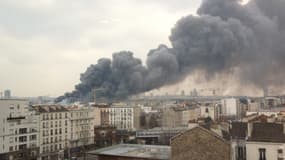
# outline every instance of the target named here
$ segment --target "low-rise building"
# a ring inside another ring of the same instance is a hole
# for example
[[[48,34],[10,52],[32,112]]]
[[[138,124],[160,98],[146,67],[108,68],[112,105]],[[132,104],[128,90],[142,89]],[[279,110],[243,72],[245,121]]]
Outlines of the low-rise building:
[[[270,123],[249,123],[248,130],[249,133],[247,142],[246,143],[246,151],[247,159],[249,160],[253,159],[266,160],[280,160],[285,158],[284,152],[285,142],[284,124]]]
[[[162,127],[158,127],[156,128],[145,130],[140,130],[136,131],[136,138],[141,141],[142,141],[142,143],[150,145],[169,145],[170,143],[170,139],[176,135],[182,132],[189,130],[189,128],[187,127],[180,127],[170,128]]]
[[[119,143],[119,139],[117,135],[116,127],[112,126],[95,126],[94,131],[94,143],[98,149],[99,148],[110,146]]]
[[[230,143],[214,132],[211,131],[206,129],[199,126],[198,126],[185,132],[179,134],[171,139],[171,160],[207,160],[211,159],[220,160],[230,160],[231,158],[231,150]]]
[[[171,150],[169,146],[147,145],[127,144],[121,144],[113,146],[97,150],[88,152],[87,154],[87,158],[91,159],[104,160],[170,160],[170,156]]]

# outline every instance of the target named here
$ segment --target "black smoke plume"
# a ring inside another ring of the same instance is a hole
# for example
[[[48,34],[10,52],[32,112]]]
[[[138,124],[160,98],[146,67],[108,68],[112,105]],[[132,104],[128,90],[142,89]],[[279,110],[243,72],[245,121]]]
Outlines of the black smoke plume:
[[[187,16],[180,19],[172,30],[169,38],[172,45],[170,48],[165,45],[161,45],[156,49],[150,50],[146,62],[146,66],[142,65],[141,60],[134,57],[132,52],[124,51],[118,53],[114,53],[112,60],[108,59],[100,59],[97,64],[90,66],[85,73],[81,74],[81,83],[76,86],[74,91],[58,98],[58,101],[65,99],[77,100],[95,93],[97,98],[116,99],[123,99],[129,96],[147,91],[170,84],[174,84],[182,80],[196,70],[203,70],[208,78],[224,73],[238,72],[239,80],[242,84],[248,84],[260,87],[271,85],[272,86],[282,86],[285,81],[285,9],[285,0],[252,0],[247,5],[242,5],[239,0],[204,0],[197,12],[198,16]]]

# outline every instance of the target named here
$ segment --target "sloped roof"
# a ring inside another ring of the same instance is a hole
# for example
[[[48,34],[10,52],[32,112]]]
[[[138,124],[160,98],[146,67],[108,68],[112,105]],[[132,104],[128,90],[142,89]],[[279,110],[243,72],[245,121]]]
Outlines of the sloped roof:
[[[184,132],[182,132],[173,137],[172,137],[170,141],[172,142],[173,141],[177,138],[185,134],[193,132],[193,131],[198,129],[211,135],[217,139],[226,143],[230,143],[229,142],[218,134],[210,130],[204,128],[200,126],[197,126],[193,128]]]
[[[37,106],[32,106],[32,108],[36,110],[36,111],[41,113],[56,112],[65,112],[69,110],[65,107],[60,105],[35,105]]]
[[[273,123],[253,123],[253,129],[251,135],[251,137],[249,137],[248,141],[255,141],[264,142],[281,143],[285,143],[285,135],[283,129],[283,124]]]
[[[247,123],[241,122],[232,122],[231,125],[231,127],[229,131],[230,132],[230,136],[235,139],[245,139],[247,135],[247,130],[248,128]]]

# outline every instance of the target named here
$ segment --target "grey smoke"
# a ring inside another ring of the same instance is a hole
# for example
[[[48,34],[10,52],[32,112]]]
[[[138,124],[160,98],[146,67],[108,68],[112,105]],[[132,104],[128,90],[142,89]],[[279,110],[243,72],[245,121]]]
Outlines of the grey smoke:
[[[132,52],[124,51],[118,53],[114,53],[112,60],[108,59],[100,59],[97,64],[90,66],[85,73],[81,74],[81,83],[77,85],[75,91],[59,98],[60,101],[62,98],[77,99],[95,93],[98,98],[115,99],[120,99],[167,85],[177,83],[196,70],[201,70],[205,71],[205,76],[209,79],[222,73],[227,73],[231,74],[234,71],[238,72],[239,80],[242,84],[247,84],[254,85],[258,87],[269,86],[279,86],[284,85],[285,69],[285,44],[285,0],[253,0],[245,5],[241,5],[239,0],[204,0],[197,12],[199,16],[186,16],[179,20],[171,31],[170,39],[172,47],[161,45],[156,49],[150,50],[146,62],[146,67],[142,64],[141,60],[134,57]]]

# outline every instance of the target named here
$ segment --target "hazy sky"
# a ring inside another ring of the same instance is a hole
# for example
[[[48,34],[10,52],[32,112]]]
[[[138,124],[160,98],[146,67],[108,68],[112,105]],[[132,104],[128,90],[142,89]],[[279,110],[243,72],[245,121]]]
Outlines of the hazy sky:
[[[171,29],[178,19],[189,14],[195,14],[196,10],[200,4],[200,0],[99,0],[10,0],[0,0],[0,90],[11,89],[13,95],[22,96],[37,96],[44,95],[57,96],[63,94],[64,92],[73,90],[75,84],[79,82],[80,74],[91,64],[95,64],[100,57],[111,57],[113,52],[124,50],[130,50],[134,52],[136,57],[145,58],[149,49],[155,48],[161,43],[169,44],[168,39]]]

